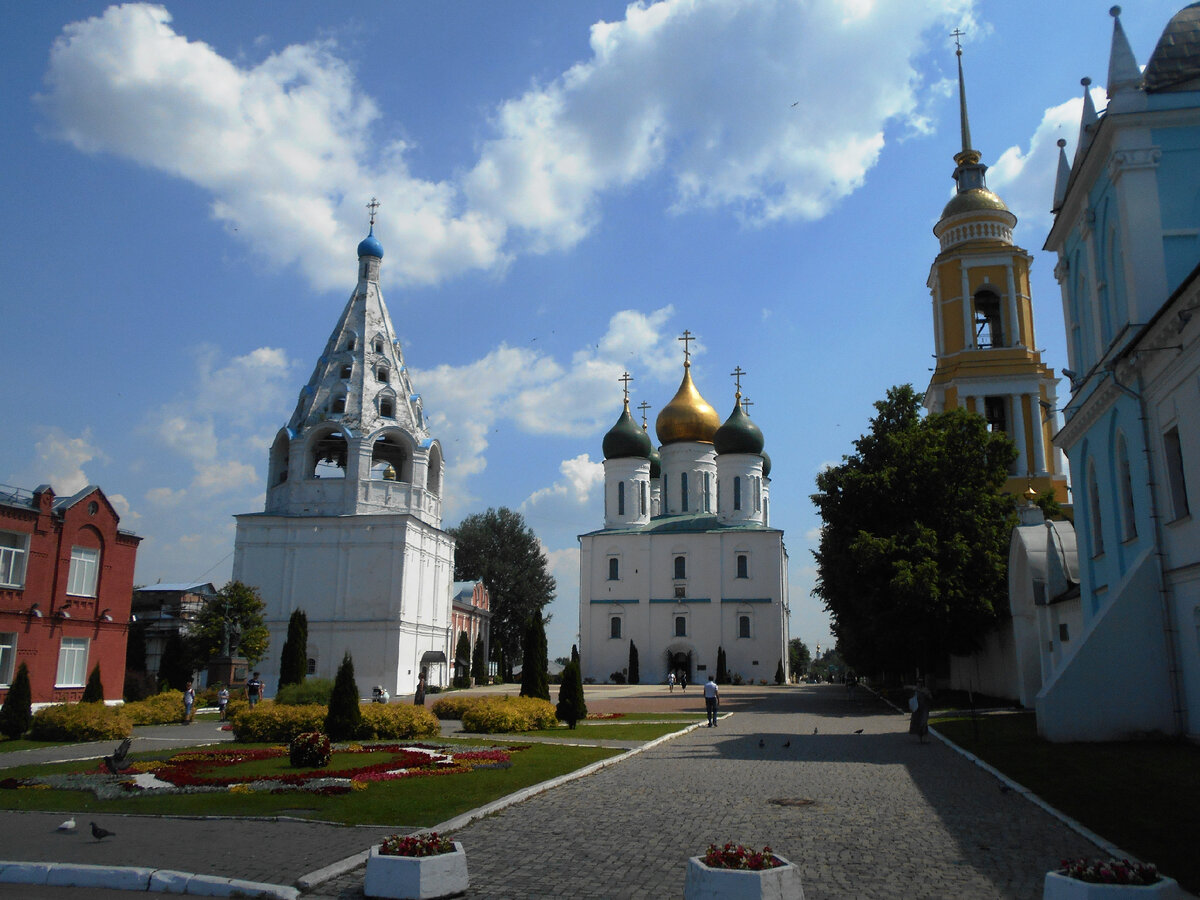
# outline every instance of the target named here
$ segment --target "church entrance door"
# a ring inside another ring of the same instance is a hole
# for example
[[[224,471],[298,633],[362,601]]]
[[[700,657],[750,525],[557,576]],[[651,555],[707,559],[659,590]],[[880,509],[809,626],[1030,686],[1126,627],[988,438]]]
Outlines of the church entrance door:
[[[681,675],[686,676],[687,683],[694,683],[693,673],[691,671],[691,654],[683,652],[674,652],[671,657],[670,668],[675,674],[678,680]]]

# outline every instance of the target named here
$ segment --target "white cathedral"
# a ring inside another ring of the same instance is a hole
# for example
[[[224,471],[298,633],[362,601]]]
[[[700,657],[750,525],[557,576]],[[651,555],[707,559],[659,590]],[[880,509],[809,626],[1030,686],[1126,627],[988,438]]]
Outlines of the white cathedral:
[[[604,438],[604,528],[580,536],[580,651],[584,677],[605,683],[615,672],[627,677],[631,642],[636,648],[641,683],[665,682],[670,672],[696,683],[717,672],[718,651],[724,649],[728,673],[750,681],[773,681],[780,663],[787,678],[789,626],[788,566],[782,531],[769,525],[770,458],[765,454],[763,433],[744,410],[740,386],[740,366],[733,410],[724,424],[692,383],[686,331],[684,373],[678,392],[656,418],[656,432],[662,448],[654,450],[645,425],[634,422],[629,405],[627,375],[623,414]]]
[[[360,691],[378,685],[394,695],[414,692],[420,670],[426,670],[429,685],[445,685],[449,679],[454,540],[440,528],[445,467],[441,448],[426,427],[420,397],[414,390],[378,283],[383,248],[373,233],[374,201],[369,236],[358,245],[358,281],[286,426],[280,430],[270,450],[265,512],[238,515],[233,578],[258,588],[266,605],[265,620],[271,635],[268,651],[258,666],[270,695],[277,688],[281,650],[292,611],[303,610],[308,620],[308,673],[332,679],[346,651],[352,655]]]

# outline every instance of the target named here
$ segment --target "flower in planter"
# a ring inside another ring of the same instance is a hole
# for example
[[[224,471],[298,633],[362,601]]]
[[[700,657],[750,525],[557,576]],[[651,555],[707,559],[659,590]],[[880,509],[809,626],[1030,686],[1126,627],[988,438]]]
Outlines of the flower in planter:
[[[319,732],[305,732],[297,735],[289,744],[289,758],[292,766],[300,768],[323,768],[329,764],[332,754],[332,746],[330,740],[326,735]]]
[[[1081,858],[1070,860],[1062,860],[1057,874],[1086,883],[1143,886],[1156,884],[1161,877],[1153,864],[1113,859],[1106,860]]]
[[[703,859],[704,863],[711,868],[759,871],[774,868],[783,865],[780,859],[774,855],[770,847],[766,845],[760,852],[739,844],[729,842],[719,848],[716,844],[710,844]]]
[[[451,840],[440,835],[435,832],[430,833],[411,835],[392,835],[384,839],[379,848],[379,854],[390,856],[425,857],[454,852],[454,845]]]

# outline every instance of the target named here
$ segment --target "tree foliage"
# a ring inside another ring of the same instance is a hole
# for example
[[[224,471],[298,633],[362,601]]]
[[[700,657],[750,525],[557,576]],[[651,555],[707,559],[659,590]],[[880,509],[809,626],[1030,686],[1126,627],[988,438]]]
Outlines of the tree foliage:
[[[90,674],[83,693],[80,702],[95,703],[104,701],[104,690],[102,682],[99,662],[93,668]]]
[[[723,647],[719,646],[717,656],[717,669],[715,677],[715,681],[720,684],[728,684],[730,679],[727,667],[727,658]]]
[[[775,684],[784,684],[786,677],[782,661],[782,658],[780,658],[777,665],[777,669],[775,675]]]
[[[482,685],[487,683],[487,668],[484,645],[481,634],[476,639],[472,656],[472,676],[476,685]]]
[[[145,672],[147,663],[146,626],[141,622],[136,622],[129,626],[127,637],[126,662],[126,671]]]
[[[812,660],[810,651],[806,644],[799,638],[791,638],[788,645],[789,659],[789,667],[793,678],[802,678],[807,672]]]
[[[634,642],[630,639],[628,663],[628,683],[632,685],[640,683],[640,671],[638,651]]]
[[[469,636],[466,631],[461,631],[457,639],[454,664],[455,668],[454,683],[458,688],[470,688],[471,670],[471,645]]]
[[[189,646],[180,631],[175,630],[168,633],[160,659],[157,677],[160,686],[165,685],[170,689],[182,691],[188,681],[193,678],[195,660]]]
[[[549,573],[547,560],[539,542],[520,514],[502,507],[466,517],[459,526],[449,530],[456,540],[455,561],[455,580],[481,580],[491,596],[491,644],[494,657],[508,666],[501,673],[505,680],[511,680],[513,662],[523,656],[522,638],[531,616],[538,614],[554,598],[556,582]]]
[[[280,656],[279,688],[303,682],[307,675],[307,644],[308,626],[306,613],[298,608],[290,615],[287,634]]]
[[[222,653],[227,628],[231,655],[243,657],[252,665],[262,658],[268,646],[269,634],[265,626],[262,613],[265,607],[257,588],[235,581],[230,581],[215,595],[204,602],[189,632],[189,643],[196,661],[202,665]]]
[[[577,661],[572,660],[567,663],[563,669],[558,701],[556,708],[556,714],[559,720],[566,722],[571,729],[575,728],[577,721],[586,718],[587,711],[580,669]]]
[[[11,739],[17,739],[29,730],[32,722],[32,704],[30,679],[26,664],[21,662],[0,710],[0,733]]]
[[[540,612],[535,612],[529,619],[523,643],[525,648],[522,663],[522,670],[520,696],[540,698],[549,701],[550,697],[547,657],[548,652],[543,619]]]
[[[356,683],[352,658],[350,654],[346,652],[337,672],[329,703],[329,707],[325,722],[325,732],[332,741],[345,741],[356,737],[361,725],[361,715],[359,691]]]
[[[818,574],[814,593],[824,599],[841,652],[856,669],[927,669],[941,663],[948,653],[971,653],[995,621],[1006,597],[1007,550],[1015,517],[1012,498],[1002,491],[1016,449],[1005,435],[990,432],[983,417],[960,409],[920,417],[920,400],[910,385],[890,388],[885,399],[876,403],[870,431],[855,442],[855,453],[819,474],[814,501],[824,523],[816,556]]]

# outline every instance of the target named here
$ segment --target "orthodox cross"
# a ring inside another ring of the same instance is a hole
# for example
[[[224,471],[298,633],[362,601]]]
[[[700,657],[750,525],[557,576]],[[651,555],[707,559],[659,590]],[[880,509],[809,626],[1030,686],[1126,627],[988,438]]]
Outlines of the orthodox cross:
[[[740,365],[735,367],[735,370],[729,374],[735,378],[736,390],[739,398],[741,394],[741,384],[740,386],[741,377],[747,373],[741,369]]]
[[[647,426],[647,416],[646,411],[650,408],[650,404],[646,401],[645,400],[637,407],[642,415],[644,430]]]
[[[741,400],[741,404],[743,412],[747,415],[749,415],[749,408],[755,403],[747,398]]]
[[[960,30],[957,26],[954,31],[950,33],[950,36],[954,37],[956,45],[956,52],[961,56],[961,44],[959,39],[967,33]]]
[[[634,380],[627,371],[617,380],[623,383],[624,397],[625,402],[627,403],[629,398],[629,392],[628,383],[633,380]]]
[[[377,210],[380,205],[376,198],[373,197],[369,203],[366,206],[370,213],[370,226],[373,227]]]
[[[685,329],[682,337],[677,338],[677,340],[684,342],[685,350],[685,367],[690,365],[690,353],[689,342],[696,340],[696,339],[689,330]]]

